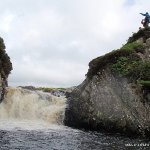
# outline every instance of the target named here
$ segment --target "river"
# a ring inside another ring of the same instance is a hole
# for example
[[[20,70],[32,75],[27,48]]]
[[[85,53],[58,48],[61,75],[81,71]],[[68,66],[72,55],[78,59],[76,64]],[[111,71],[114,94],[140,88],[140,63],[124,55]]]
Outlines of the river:
[[[0,150],[120,150],[133,149],[137,150],[150,149],[150,143],[148,139],[138,138],[131,138],[117,134],[112,134],[103,132],[97,133],[99,132],[85,131],[70,128],[63,125],[64,113],[66,105],[66,101],[65,97],[57,97],[47,93],[43,93],[39,91],[31,91],[19,88],[9,88],[5,99],[0,105]]]

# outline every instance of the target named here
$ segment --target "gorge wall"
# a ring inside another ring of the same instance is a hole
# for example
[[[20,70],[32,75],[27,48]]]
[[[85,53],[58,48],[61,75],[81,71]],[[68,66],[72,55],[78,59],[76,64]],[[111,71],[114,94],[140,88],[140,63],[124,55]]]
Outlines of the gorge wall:
[[[142,29],[132,35],[129,39],[127,43],[121,48],[113,51],[103,56],[97,58],[93,60],[89,63],[89,69],[85,80],[70,93],[67,94],[68,104],[65,115],[65,121],[64,121],[66,125],[78,128],[84,128],[94,130],[99,130],[103,129],[108,131],[121,132],[126,133],[143,135],[144,136],[149,135],[150,131],[150,29]]]
[[[5,92],[5,88],[7,85],[7,80],[8,76],[10,73],[12,69],[12,64],[9,57],[6,52],[5,49],[6,48],[4,42],[2,38],[0,36],[0,102],[3,100]]]

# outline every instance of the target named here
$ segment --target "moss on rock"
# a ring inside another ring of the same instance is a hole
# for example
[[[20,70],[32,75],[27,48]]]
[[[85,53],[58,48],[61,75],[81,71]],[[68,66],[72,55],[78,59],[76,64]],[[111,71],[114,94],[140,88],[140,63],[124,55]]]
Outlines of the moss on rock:
[[[107,66],[109,66],[113,72],[117,73],[128,78],[133,82],[135,82],[138,80],[150,80],[150,62],[148,58],[148,60],[144,60],[140,57],[139,53],[143,55],[145,53],[146,45],[143,43],[139,43],[136,41],[140,38],[144,38],[145,42],[150,36],[150,28],[146,29],[143,29],[138,31],[138,32],[133,34],[132,37],[129,38],[128,42],[119,49],[118,49],[106,54],[106,55],[98,57],[92,60],[89,64],[89,69],[87,75],[88,78],[90,79],[95,75],[102,71]]]
[[[5,46],[4,42],[2,38],[0,38],[0,71],[3,77],[5,76],[3,75],[8,76],[9,75],[12,69],[12,64],[10,60],[10,58],[7,54],[5,50],[6,47]]]
[[[138,83],[143,86],[146,87],[150,87],[150,80],[146,81],[143,80],[139,80]]]
[[[118,49],[106,54],[106,55],[98,57],[97,58],[92,60],[89,64],[89,69],[87,75],[87,77],[91,78],[93,75],[97,74],[97,72],[102,70],[102,69],[108,65],[114,66],[112,67],[117,69],[116,70],[120,69],[115,67],[121,65],[120,67],[124,70],[120,71],[124,74],[126,74],[125,72],[130,68],[124,68],[128,66],[129,67],[130,67],[129,65],[131,62],[132,66],[140,60],[139,55],[138,57],[137,53],[140,52],[144,53],[144,46],[145,45],[134,42],[133,43],[129,43],[125,44],[122,48]],[[123,65],[125,66],[122,66]]]

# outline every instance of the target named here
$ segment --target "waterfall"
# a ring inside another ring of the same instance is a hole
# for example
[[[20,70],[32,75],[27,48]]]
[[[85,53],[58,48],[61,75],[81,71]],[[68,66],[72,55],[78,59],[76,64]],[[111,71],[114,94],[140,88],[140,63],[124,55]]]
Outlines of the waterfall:
[[[66,103],[65,105],[65,97],[57,97],[52,95],[48,93],[45,93],[41,91],[33,91],[25,89],[19,88],[7,88],[7,92],[5,98],[1,104],[0,105],[0,123],[2,119],[3,120],[10,120],[14,119],[18,121],[24,120],[33,121],[31,122],[37,121],[41,121],[45,122],[49,124],[54,124],[59,125],[63,124],[64,115]]]

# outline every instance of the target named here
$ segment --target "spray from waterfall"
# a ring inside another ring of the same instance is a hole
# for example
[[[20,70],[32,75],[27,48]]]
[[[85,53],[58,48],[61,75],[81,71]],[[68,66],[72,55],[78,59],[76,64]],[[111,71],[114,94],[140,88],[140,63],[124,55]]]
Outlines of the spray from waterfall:
[[[39,91],[33,91],[25,89],[19,88],[9,88],[8,87],[6,96],[2,103],[0,105],[0,120],[7,119],[25,120],[36,121],[42,121],[46,122],[50,124],[63,124],[64,114],[66,104],[65,103],[65,98],[63,97],[57,97],[50,94]]]

